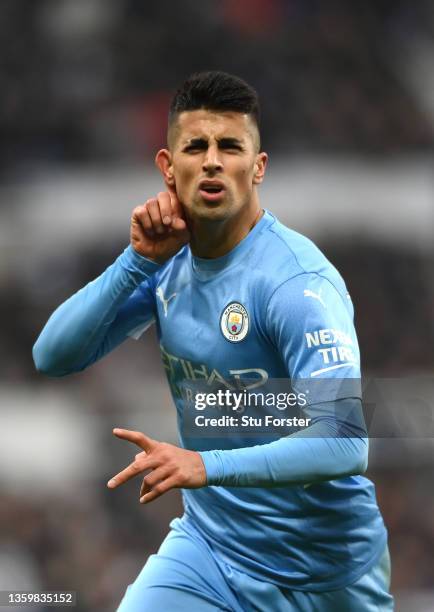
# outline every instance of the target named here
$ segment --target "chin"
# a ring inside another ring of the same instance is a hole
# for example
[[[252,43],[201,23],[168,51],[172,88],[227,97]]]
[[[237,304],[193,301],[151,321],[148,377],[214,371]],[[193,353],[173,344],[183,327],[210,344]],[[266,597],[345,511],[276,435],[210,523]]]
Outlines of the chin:
[[[220,202],[210,202],[202,201],[194,206],[192,210],[193,215],[197,218],[203,219],[214,220],[222,220],[230,217],[230,207],[228,203],[223,200]]]

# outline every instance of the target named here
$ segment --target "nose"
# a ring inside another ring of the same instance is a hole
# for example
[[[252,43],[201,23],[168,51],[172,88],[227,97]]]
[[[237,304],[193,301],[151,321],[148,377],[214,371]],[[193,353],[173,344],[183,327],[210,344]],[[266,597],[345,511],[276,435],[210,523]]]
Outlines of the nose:
[[[223,166],[222,161],[220,157],[220,151],[216,145],[210,145],[206,151],[203,162],[202,170],[206,173],[212,174],[223,170]]]

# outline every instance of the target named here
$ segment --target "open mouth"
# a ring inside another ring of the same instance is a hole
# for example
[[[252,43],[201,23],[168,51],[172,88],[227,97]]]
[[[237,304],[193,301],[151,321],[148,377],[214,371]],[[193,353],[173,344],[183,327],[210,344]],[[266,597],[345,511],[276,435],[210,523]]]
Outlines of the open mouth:
[[[222,198],[225,192],[224,186],[220,183],[214,182],[216,183],[208,182],[203,182],[200,184],[199,193],[201,194],[202,198],[208,201],[216,201]]]
[[[204,186],[202,189],[202,190],[207,192],[208,193],[218,193],[222,191],[222,188],[219,186]]]

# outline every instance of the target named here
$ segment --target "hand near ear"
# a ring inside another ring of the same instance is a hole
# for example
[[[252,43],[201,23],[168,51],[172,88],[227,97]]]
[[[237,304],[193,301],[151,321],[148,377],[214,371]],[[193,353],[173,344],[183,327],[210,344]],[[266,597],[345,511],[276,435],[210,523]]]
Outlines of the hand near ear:
[[[144,204],[137,207],[133,210],[131,218],[130,238],[131,244],[135,251],[141,255],[161,264],[176,254],[190,240],[190,236],[183,213],[182,207],[174,190],[157,193],[157,197],[147,200]]]

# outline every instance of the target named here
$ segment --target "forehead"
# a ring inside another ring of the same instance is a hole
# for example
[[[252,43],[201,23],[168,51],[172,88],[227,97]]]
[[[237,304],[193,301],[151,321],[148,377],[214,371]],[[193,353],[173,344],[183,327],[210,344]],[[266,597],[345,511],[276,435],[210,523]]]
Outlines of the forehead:
[[[220,112],[211,111],[202,109],[191,111],[184,111],[178,116],[176,129],[178,142],[182,143],[195,138],[211,139],[232,138],[236,138],[241,141],[245,141],[250,138],[254,139],[254,133],[255,127],[249,115],[230,111]]]

